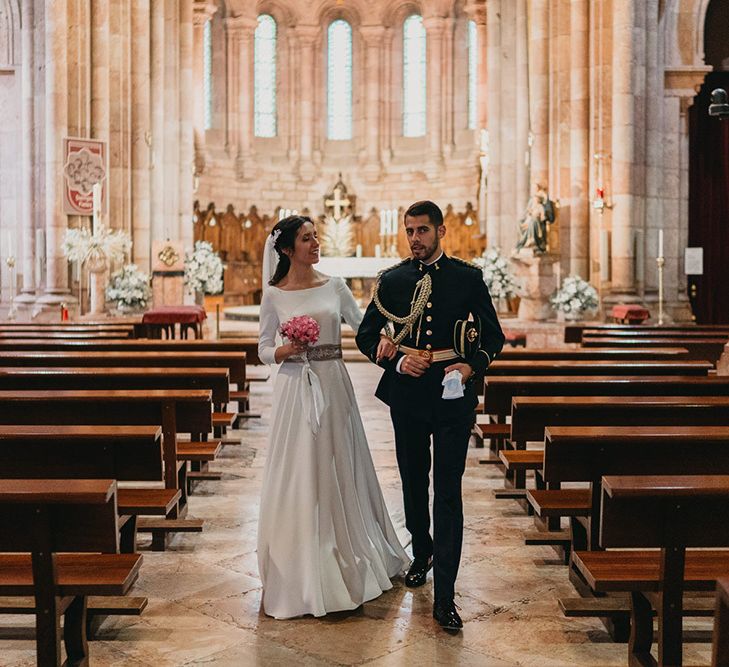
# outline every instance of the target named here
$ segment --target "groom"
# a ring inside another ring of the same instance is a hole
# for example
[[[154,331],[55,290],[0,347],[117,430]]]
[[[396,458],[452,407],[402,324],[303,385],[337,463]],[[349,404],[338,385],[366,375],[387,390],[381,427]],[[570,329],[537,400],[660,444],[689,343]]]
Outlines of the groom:
[[[425,583],[428,570],[434,568],[434,618],[446,630],[458,630],[463,626],[454,602],[454,589],[461,553],[463,526],[461,483],[478,391],[484,373],[503,345],[504,337],[479,267],[443,254],[440,243],[446,232],[441,211],[432,201],[419,201],[405,212],[404,223],[412,257],[380,274],[356,338],[359,349],[370,359],[385,369],[375,395],[389,406],[395,434],[397,460],[402,482],[407,529],[411,532],[414,559],[406,578],[406,586],[417,587]],[[462,377],[462,398],[443,399],[443,379],[450,371],[459,371]],[[399,349],[393,359],[378,359],[377,350],[383,328]],[[434,530],[430,536],[429,477],[431,466],[431,437],[433,454],[434,501],[433,511]]]

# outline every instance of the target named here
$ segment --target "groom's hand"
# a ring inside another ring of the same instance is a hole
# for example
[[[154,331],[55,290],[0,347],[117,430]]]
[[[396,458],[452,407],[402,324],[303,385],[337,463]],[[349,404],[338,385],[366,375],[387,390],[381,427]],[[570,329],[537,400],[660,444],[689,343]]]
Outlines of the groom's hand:
[[[400,366],[400,372],[415,377],[421,377],[430,366],[430,360],[419,356],[407,354],[403,358],[403,360]]]
[[[465,363],[456,363],[450,365],[444,369],[444,374],[448,374],[450,372],[454,370],[460,371],[462,378],[462,382],[464,385],[473,374],[473,369],[469,364]]]

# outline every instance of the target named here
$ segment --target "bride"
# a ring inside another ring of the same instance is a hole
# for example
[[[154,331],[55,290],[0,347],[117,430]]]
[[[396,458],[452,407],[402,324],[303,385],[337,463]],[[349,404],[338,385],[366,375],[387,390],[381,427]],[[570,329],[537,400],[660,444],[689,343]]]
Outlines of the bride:
[[[312,268],[319,260],[319,243],[314,225],[308,217],[291,216],[279,221],[268,238],[264,255],[264,291],[260,312],[259,355],[264,363],[281,365],[275,381],[270,435],[262,488],[258,536],[258,564],[263,587],[263,606],[265,613],[278,619],[310,614],[319,617],[330,612],[354,609],[392,587],[390,579],[408,567],[409,560],[396,535],[379,486],[350,379],[341,356],[341,318],[356,332],[363,316],[343,279],[324,276]],[[279,326],[291,318],[307,315],[315,319],[321,328],[318,343],[308,349],[294,342],[280,341]],[[383,337],[379,350],[380,357],[395,355],[395,347]]]

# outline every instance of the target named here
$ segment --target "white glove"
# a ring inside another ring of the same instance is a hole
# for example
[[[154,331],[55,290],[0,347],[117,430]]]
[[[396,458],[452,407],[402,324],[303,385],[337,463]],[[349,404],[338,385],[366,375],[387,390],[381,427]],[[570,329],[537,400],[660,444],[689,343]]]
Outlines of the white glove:
[[[460,371],[456,370],[453,370],[444,376],[442,383],[444,388],[442,398],[446,400],[458,399],[464,396],[462,379],[463,377]]]

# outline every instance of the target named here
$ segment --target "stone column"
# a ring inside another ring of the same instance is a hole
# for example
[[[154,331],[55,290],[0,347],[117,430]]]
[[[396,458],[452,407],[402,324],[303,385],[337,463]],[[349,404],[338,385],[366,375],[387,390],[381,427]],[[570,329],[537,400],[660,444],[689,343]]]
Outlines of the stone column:
[[[21,187],[20,207],[21,217],[19,226],[20,248],[19,268],[22,275],[21,294],[16,298],[16,302],[29,304],[35,301],[35,266],[34,262],[35,250],[34,225],[35,202],[34,132],[34,73],[35,65],[33,31],[34,13],[34,2],[30,0],[23,0],[22,8],[21,45],[21,92],[22,98]]]
[[[240,78],[239,74],[240,62],[238,55],[238,41],[237,37],[238,23],[235,18],[226,18],[225,22],[226,44],[227,86],[226,129],[226,151],[229,156],[236,159],[238,150],[239,116],[239,91]]]
[[[302,25],[295,28],[300,47],[299,59],[300,65],[300,96],[299,100],[300,120],[300,150],[299,177],[306,183],[312,182],[317,172],[313,160],[314,122],[314,49],[319,30],[318,26]]]
[[[487,128],[487,120],[488,72],[487,43],[486,3],[475,0],[468,0],[464,9],[468,16],[476,25],[478,55],[477,53],[478,71],[477,100],[478,105],[477,114],[477,131]]]
[[[613,0],[612,115],[612,198],[614,207],[612,211],[612,293],[631,294],[635,292],[634,269],[634,228],[638,207],[636,192],[635,164],[636,160],[635,115],[636,109],[633,84],[635,67],[635,32],[636,0]]]
[[[393,103],[392,86],[393,75],[392,54],[393,42],[395,31],[390,27],[385,30],[385,34],[383,40],[383,68],[384,78],[382,96],[382,104],[383,112],[381,122],[382,158],[382,162],[385,167],[389,166],[392,156],[392,118],[393,112],[392,107]]]
[[[380,160],[380,109],[382,97],[381,74],[381,54],[383,50],[382,45],[385,29],[381,26],[363,26],[360,30],[364,42],[365,58],[364,72],[366,96],[365,100],[365,122],[366,160],[364,168],[365,179],[370,183],[378,182],[381,176],[382,168]]]
[[[204,78],[204,35],[205,25],[217,11],[217,6],[208,0],[193,0],[193,38],[192,57],[193,89],[199,92],[195,101],[193,117],[196,170],[201,172],[205,163],[205,97],[203,93],[205,87]]]
[[[111,179],[111,170],[113,163],[111,156],[111,146],[109,140],[109,129],[111,121],[111,115],[109,107],[109,76],[110,72],[109,51],[110,38],[109,31],[109,11],[110,3],[106,0],[91,0],[91,137],[106,142],[108,171],[106,175],[106,211],[110,210],[109,194]]]
[[[443,125],[443,136],[442,140],[443,150],[447,157],[452,156],[455,149],[454,127],[455,123],[454,115],[455,111],[454,104],[454,36],[456,20],[450,16],[445,19],[442,52],[442,61],[443,65],[441,78],[444,92],[442,109]]]
[[[254,33],[257,23],[255,19],[240,16],[233,19],[229,19],[231,32],[234,41],[233,56],[237,61],[237,71],[238,75],[236,113],[237,126],[236,173],[237,180],[250,180],[255,177],[252,146],[253,136],[253,96],[254,92],[253,79],[253,61]]]
[[[165,205],[164,196],[165,182],[164,175],[165,123],[166,119],[164,99],[165,79],[165,11],[164,2],[158,1],[150,3],[151,19],[150,23],[151,37],[150,41],[151,75],[151,90],[154,96],[154,102],[151,106],[151,144],[150,151],[151,203],[150,238],[163,238],[165,226]]]
[[[570,140],[570,272],[589,280],[588,258],[589,254],[589,75],[589,11],[588,0],[571,0],[570,11],[570,38],[571,42],[570,63],[570,123],[571,127]]]
[[[133,261],[141,266],[149,265],[151,258],[150,230],[151,220],[151,149],[147,142],[151,137],[151,93],[150,4],[149,0],[132,0],[131,11],[132,47],[134,56],[131,60],[131,82],[132,162],[131,167],[132,199],[132,215]]]
[[[445,18],[432,16],[424,19],[423,24],[426,32],[427,60],[427,89],[428,93],[427,116],[427,157],[425,167],[426,174],[430,180],[438,178],[442,175],[443,165],[443,113],[442,56],[445,25]]]
[[[531,129],[533,137],[533,144],[531,148],[531,181],[542,183],[549,188],[549,60],[547,56],[549,35],[549,0],[531,0],[529,7],[529,90]]]
[[[487,50],[488,84],[487,92],[488,126],[487,213],[487,243],[489,247],[501,246],[500,222],[501,208],[501,160],[502,162],[500,125],[501,117],[501,0],[490,0],[487,5]]]
[[[526,0],[517,0],[516,13],[516,86],[514,95],[516,107],[516,181],[514,210],[520,212],[524,209],[530,193],[530,175],[527,160],[529,150],[528,141],[530,129],[530,114],[528,92],[529,87],[528,70],[528,29]]]
[[[192,216],[193,206],[193,175],[195,163],[193,119],[194,113],[193,105],[189,103],[190,93],[195,90],[193,75],[193,0],[179,0],[179,85],[178,89],[179,101],[179,185],[178,220],[176,238],[180,239],[187,247],[191,247],[193,240]]]
[[[164,210],[163,228],[160,236],[173,239],[177,238],[178,217],[180,194],[180,179],[179,175],[180,161],[179,149],[180,137],[180,17],[178,0],[164,0],[165,9],[164,24],[165,29],[164,44],[164,87],[162,93],[164,104],[164,139],[163,170],[164,188],[163,192]]]
[[[45,305],[56,305],[60,303],[74,301],[68,290],[68,265],[61,248],[67,225],[67,216],[63,212],[63,140],[67,132],[67,31],[67,0],[46,0],[44,7],[45,33],[45,93],[44,97],[45,123],[45,200],[46,258],[46,293],[38,302]]]
[[[287,140],[288,150],[287,154],[290,165],[297,165],[299,157],[300,118],[299,107],[300,91],[299,64],[297,55],[299,50],[298,39],[293,29],[289,29],[286,34],[287,52],[288,61],[287,66],[289,91],[287,96],[288,118],[287,126],[288,130]]]

